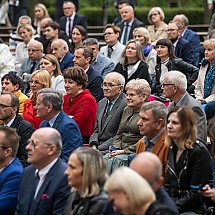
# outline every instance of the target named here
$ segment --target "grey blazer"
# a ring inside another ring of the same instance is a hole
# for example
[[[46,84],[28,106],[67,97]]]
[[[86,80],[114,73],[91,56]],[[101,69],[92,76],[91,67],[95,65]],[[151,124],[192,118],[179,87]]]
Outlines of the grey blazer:
[[[204,111],[201,107],[201,105],[199,101],[195,99],[186,92],[185,95],[181,101],[180,106],[184,107],[188,107],[192,109],[194,112],[196,116],[196,120],[198,132],[197,134],[198,138],[206,142],[207,142],[207,132],[206,134],[207,123],[206,116]],[[174,106],[174,102],[171,102],[168,107],[169,112]],[[177,104],[176,106],[178,106]]]
[[[18,72],[18,76],[20,76],[22,78],[23,73],[27,73],[24,80],[26,82],[30,81],[29,80],[31,75],[30,73],[32,62],[29,58],[24,58],[22,62],[21,66]],[[40,65],[40,58],[36,63],[33,71],[38,70]]]
[[[107,98],[103,98],[98,104],[98,106],[96,120],[94,131],[90,138],[90,143],[94,141],[96,141],[99,145],[98,147],[101,152],[105,154],[108,150],[109,146],[113,143],[113,139],[117,132],[122,115],[124,109],[126,105],[126,102],[124,94],[121,94],[116,101],[113,106],[110,112],[108,117],[105,122],[103,126],[102,124],[102,120],[106,107],[108,100]]]

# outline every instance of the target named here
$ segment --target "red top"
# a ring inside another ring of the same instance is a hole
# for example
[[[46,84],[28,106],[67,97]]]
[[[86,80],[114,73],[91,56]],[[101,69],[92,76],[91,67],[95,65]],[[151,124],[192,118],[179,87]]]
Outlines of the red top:
[[[33,125],[35,129],[38,129],[40,124],[42,121],[42,119],[38,117],[37,116],[37,110],[34,108],[32,99],[31,98],[27,99],[24,103],[23,116],[24,119],[28,121]]]
[[[97,104],[95,98],[93,97],[88,89],[85,89],[79,94],[71,100],[71,98],[69,94],[64,95],[64,98],[63,109],[66,114],[70,116],[75,120],[79,127],[81,132],[82,136],[89,136],[93,133],[94,129],[94,126],[96,118],[96,114]]]

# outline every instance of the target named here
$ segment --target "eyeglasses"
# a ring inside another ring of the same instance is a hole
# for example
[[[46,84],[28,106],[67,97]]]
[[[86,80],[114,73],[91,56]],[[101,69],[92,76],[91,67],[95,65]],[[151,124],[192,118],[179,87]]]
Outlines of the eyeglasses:
[[[101,86],[101,88],[112,88],[118,86],[122,86],[120,85],[116,85],[112,83],[103,83]]]
[[[27,145],[31,144],[29,145],[33,146],[34,149],[38,144],[40,142],[35,141],[31,139],[30,139],[27,141]],[[53,144],[54,143],[42,143],[49,146]]]
[[[168,30],[164,30],[167,32],[178,31],[178,29],[166,29]]]
[[[40,49],[28,49],[28,52],[35,52],[40,51]]]
[[[0,104],[0,109],[3,109],[9,107],[13,107],[15,106],[9,105]]]
[[[105,35],[104,36],[110,35],[115,33],[111,32],[107,32],[103,34]]]
[[[11,148],[6,146],[1,145],[0,146],[2,149],[6,149]]]
[[[31,79],[30,84],[36,84],[34,85],[41,84],[38,80],[32,81],[34,80],[32,80]]]
[[[162,88],[166,86],[173,86],[176,85],[171,83],[167,83],[165,84],[164,82],[162,85],[161,83],[161,88]]]

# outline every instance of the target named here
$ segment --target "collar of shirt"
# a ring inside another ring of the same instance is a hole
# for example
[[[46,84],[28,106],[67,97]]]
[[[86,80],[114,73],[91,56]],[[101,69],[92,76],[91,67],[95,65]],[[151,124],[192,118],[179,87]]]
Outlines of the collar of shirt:
[[[179,38],[178,38],[173,45],[174,51],[176,47],[178,42]]]
[[[187,26],[181,34],[181,37],[183,37],[187,29]]]
[[[44,180],[44,179],[47,174],[57,161],[58,159],[58,157],[56,158],[50,163],[42,169],[40,170],[36,169],[35,174],[36,175],[39,171],[39,174],[40,180]]]
[[[127,23],[128,22],[124,22],[124,26],[126,26],[128,24],[129,27],[131,27],[134,20],[133,18],[131,21]]]
[[[181,104],[184,98],[187,93],[186,91],[185,93],[179,100],[175,102],[176,104],[176,106],[181,106]]]
[[[10,127],[14,121],[16,116],[16,115],[6,124],[4,124],[5,126]]]
[[[53,118],[48,121],[51,127],[53,127],[54,124],[56,119],[60,113],[60,112],[53,117]]]
[[[76,13],[75,12],[71,15],[73,16],[67,17],[67,20],[71,19],[71,21],[73,21]]]

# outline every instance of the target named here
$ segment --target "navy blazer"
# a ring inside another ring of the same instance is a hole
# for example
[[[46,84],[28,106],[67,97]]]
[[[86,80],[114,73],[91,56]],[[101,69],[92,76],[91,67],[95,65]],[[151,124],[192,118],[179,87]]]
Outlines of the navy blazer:
[[[18,202],[16,211],[16,215],[40,215],[57,214],[61,214],[63,211],[70,193],[70,188],[68,185],[67,178],[64,172],[67,168],[67,164],[60,159],[57,160],[57,161],[47,174],[43,183],[38,192],[36,197],[32,202],[32,198],[31,198],[33,186],[35,179],[35,174],[36,168],[31,165],[25,168],[22,175],[21,180],[19,194]],[[28,209],[31,208],[31,210]]]
[[[133,30],[138,27],[144,27],[145,25],[145,24],[136,18],[134,18],[134,19],[131,26],[129,34],[129,36],[128,40],[132,39],[133,37]],[[124,23],[123,21],[120,22],[116,25],[121,29],[121,33],[119,38],[119,42],[121,40],[121,36],[123,31]]]
[[[190,42],[191,45],[194,51],[194,65],[197,66],[198,66],[199,62],[199,53],[201,45],[200,43],[200,39],[196,32],[193,31],[187,28],[185,31],[184,36],[183,34],[183,39],[188,40],[186,41]]]
[[[74,55],[68,51],[61,61],[60,62],[60,67],[62,74],[64,71],[64,69],[71,67],[75,66],[74,65],[74,62],[73,61]]]
[[[81,25],[82,26],[86,29],[87,29],[87,20],[85,16],[81,14],[77,13],[76,12],[73,22],[73,27],[77,25]],[[65,31],[66,27],[67,18],[68,17],[64,16],[60,19],[60,23],[59,23],[62,30]]]
[[[62,152],[61,157],[63,161],[67,162],[71,153],[77,148],[81,146],[82,146],[83,142],[81,134],[78,126],[74,120],[67,115],[64,111],[60,111],[60,112],[55,121],[53,127],[54,128],[59,131],[59,132],[61,135],[63,144],[62,148]],[[40,129],[42,127],[46,127],[47,123],[47,121],[43,120],[40,125]]]
[[[89,92],[93,95],[97,102],[99,102],[103,97],[103,91],[101,85],[102,87],[103,80],[101,76],[98,71],[95,70],[91,67],[93,66],[90,66],[86,73],[88,76],[88,83],[87,88],[91,91]]]
[[[23,169],[22,165],[21,164],[17,158],[15,158],[9,165],[4,168],[4,169],[0,174],[0,214],[9,215],[13,215],[16,209],[18,195],[20,180]]]
[[[194,65],[194,53],[193,48],[192,48],[190,43],[186,40],[181,37],[180,37],[175,48],[175,55],[179,58],[183,59],[186,62],[190,64]]]
[[[22,118],[21,116],[17,114],[13,122],[10,127],[16,129],[16,131],[20,137],[19,146],[17,154],[17,156],[24,167],[28,165],[27,158],[28,158],[26,148],[27,143],[28,139],[30,139],[31,136],[35,130],[31,123],[30,123]]]

